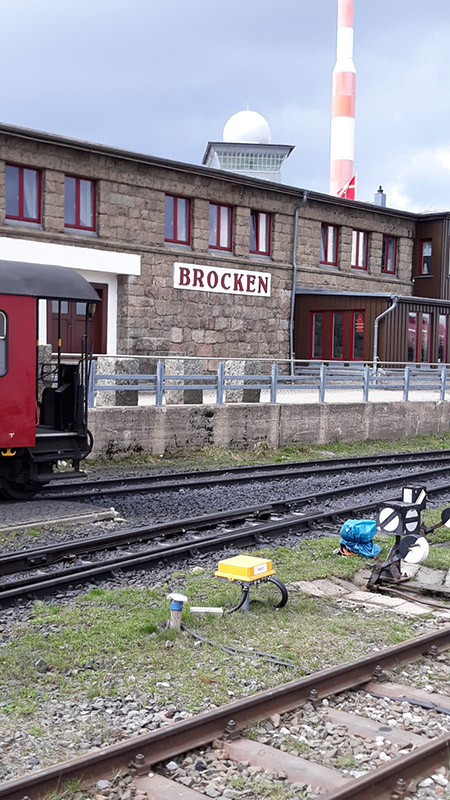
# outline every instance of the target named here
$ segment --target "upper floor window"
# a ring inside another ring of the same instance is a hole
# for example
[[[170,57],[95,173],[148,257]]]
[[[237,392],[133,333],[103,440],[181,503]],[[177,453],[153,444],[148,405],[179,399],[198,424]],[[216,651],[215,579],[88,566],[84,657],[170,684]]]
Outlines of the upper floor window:
[[[338,260],[338,227],[334,225],[329,225],[322,222],[321,231],[320,263],[333,266],[337,266]]]
[[[209,208],[209,248],[230,251],[232,250],[232,207],[210,203]]]
[[[396,274],[397,249],[398,239],[395,237],[384,235],[383,237],[382,264],[381,271],[392,274]]]
[[[352,244],[351,263],[351,267],[355,269],[367,270],[368,264],[368,256],[369,234],[366,232],[355,230],[352,233]]]
[[[270,255],[271,247],[271,215],[265,212],[251,211],[250,222],[250,253],[264,255]]]
[[[422,276],[431,275],[431,268],[432,246],[432,240],[420,240],[419,259],[419,275]]]
[[[4,376],[7,372],[7,318],[5,312],[0,311],[0,377]]]
[[[41,223],[41,174],[39,170],[29,168],[10,164],[6,164],[5,169],[5,189],[6,201],[5,218],[26,222]]]
[[[96,186],[95,181],[78,177],[65,176],[65,227],[70,228],[89,231],[96,231]]]
[[[165,242],[190,245],[190,199],[166,194],[165,199]]]

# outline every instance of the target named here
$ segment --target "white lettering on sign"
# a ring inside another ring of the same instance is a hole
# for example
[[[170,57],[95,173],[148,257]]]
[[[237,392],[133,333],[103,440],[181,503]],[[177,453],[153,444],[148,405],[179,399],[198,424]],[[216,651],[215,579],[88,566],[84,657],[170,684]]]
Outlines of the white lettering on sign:
[[[230,294],[249,295],[265,297],[271,297],[271,274],[266,272],[258,272],[206,266],[197,266],[179,262],[174,262],[173,283],[174,288]]]

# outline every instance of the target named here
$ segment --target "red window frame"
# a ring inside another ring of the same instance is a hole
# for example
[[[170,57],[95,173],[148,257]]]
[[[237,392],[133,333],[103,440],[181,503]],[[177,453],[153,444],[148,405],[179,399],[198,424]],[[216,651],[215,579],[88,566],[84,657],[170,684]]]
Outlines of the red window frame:
[[[351,262],[351,268],[360,270],[367,271],[368,267],[369,234],[365,231],[354,229],[352,232],[352,256],[353,254],[353,234],[356,234],[355,263]],[[364,258],[364,266],[361,266],[358,264],[360,252],[360,237],[365,237]]]
[[[415,336],[414,357],[413,361],[408,358],[408,363],[430,363],[431,359],[433,338],[434,318],[434,314],[430,312],[409,311],[408,316],[408,339],[409,337],[409,328],[410,316],[415,315]],[[422,347],[423,325],[423,320],[424,316],[429,318],[428,337],[428,350],[427,354],[428,358],[422,359]]]
[[[255,231],[256,249],[250,249],[249,252],[253,254],[267,255],[271,255],[271,240],[272,218],[272,214],[267,212],[255,211],[251,210],[251,217],[255,217]],[[261,249],[260,234],[260,217],[264,214],[267,218],[268,232],[267,244],[268,250]]]
[[[356,310],[351,312],[351,343],[350,347],[351,357],[350,361],[364,361],[365,343],[366,326],[365,321],[365,310]],[[355,349],[355,335],[356,331],[355,329],[356,317],[362,314],[363,320],[363,355],[360,357],[355,357],[354,351]]]
[[[170,243],[189,245],[191,244],[191,199],[185,197],[172,194],[166,192],[165,197],[173,198],[174,202],[173,207],[174,223],[173,227],[174,231],[174,237],[172,238],[165,237],[163,241]],[[178,200],[182,200],[186,202],[187,218],[187,239],[178,239]]]
[[[365,335],[366,333],[366,313],[365,309],[352,310],[346,309],[337,309],[333,310],[315,310],[310,311],[310,324],[309,357],[312,360],[339,361],[364,361],[364,355],[366,343]],[[338,313],[343,315],[342,352],[342,357],[334,357],[333,351],[334,317]],[[359,357],[354,357],[355,331],[355,327],[356,315],[363,315],[364,325],[363,356]],[[314,318],[320,314],[322,318],[322,350],[320,356],[314,354]],[[351,324],[350,335],[350,355],[346,357],[346,340],[348,325]],[[325,333],[327,324],[328,328],[327,336],[328,340],[328,354],[324,354],[325,348]]]
[[[214,244],[209,243],[209,249],[221,250],[230,252],[232,251],[233,233],[233,207],[229,205],[214,203],[210,203],[210,208],[214,206],[217,210],[217,226],[216,243]],[[221,208],[227,209],[229,212],[229,223],[228,246],[220,246],[221,222]]]
[[[326,223],[322,223],[321,230],[321,248],[322,250],[323,233],[325,229],[326,234],[324,248],[324,258],[321,257],[320,264],[332,266],[338,266],[338,255],[339,233],[339,227],[335,225]],[[329,255],[329,245],[328,241],[329,237],[329,228],[333,228],[335,232],[335,240],[334,251],[332,260],[330,260]]]
[[[325,337],[325,312],[321,311],[310,311],[310,359],[314,359],[323,360],[324,347]],[[321,352],[320,356],[314,354],[314,327],[315,317],[319,316],[323,317],[322,318],[322,333]]]
[[[438,363],[439,361],[439,354],[440,336],[441,320],[444,320],[443,353],[443,359],[440,363],[447,364],[448,348],[448,335],[449,327],[448,323],[449,317],[448,315],[439,313],[438,316]]]
[[[345,358],[345,346],[346,324],[346,317],[347,315],[345,310],[341,309],[340,310],[330,311],[330,321],[329,344],[330,360],[339,361],[350,360]],[[336,314],[342,314],[343,318],[342,339],[342,356],[340,357],[334,356],[333,350],[334,338],[334,318]]]
[[[419,275],[427,277],[431,275],[431,263],[430,266],[430,272],[423,272],[423,246],[425,243],[429,243],[432,245],[432,239],[430,238],[428,239],[421,239],[419,242]],[[432,258],[432,247],[431,248],[431,254],[430,258]]]
[[[7,162],[4,167],[16,167],[19,171],[19,214],[18,216],[7,214],[5,212],[5,218],[14,220],[39,224],[42,222],[42,173],[40,169],[25,165],[21,165],[11,162]],[[24,216],[24,169],[30,170],[35,172],[37,177],[38,215],[36,218],[32,218]]]
[[[387,274],[395,275],[396,273],[397,260],[398,244],[398,237],[387,235],[383,235],[383,242],[384,266],[382,262],[381,272]],[[394,269],[387,269],[389,249],[389,244],[391,240],[395,242],[394,257]]]
[[[69,223],[64,219],[64,227],[67,228],[88,231],[96,231],[96,227],[97,183],[95,180],[81,176],[66,174],[64,179],[68,178],[76,180],[75,189],[75,217],[76,219],[75,224]],[[93,200],[92,205],[92,214],[93,226],[85,226],[81,224],[80,217],[80,181],[82,180],[88,182],[92,185],[92,196]]]

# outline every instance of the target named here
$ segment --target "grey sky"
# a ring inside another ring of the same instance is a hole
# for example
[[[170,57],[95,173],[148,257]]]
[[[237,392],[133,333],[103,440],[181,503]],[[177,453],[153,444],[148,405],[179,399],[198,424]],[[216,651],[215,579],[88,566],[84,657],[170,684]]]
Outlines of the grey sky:
[[[63,0],[5,0],[1,3],[2,45],[0,52],[2,121],[199,164],[207,141],[220,139],[226,119],[247,106],[265,115],[272,129],[272,141],[297,145],[283,170],[283,182],[328,192],[331,74],[335,59],[337,0],[230,0],[220,3],[210,0],[78,0],[69,4]],[[357,70],[356,164],[359,174],[359,199],[371,200],[380,182],[386,189],[389,205],[416,210],[450,209],[450,111],[448,82],[450,55],[450,2],[444,0],[355,0],[355,62]]]

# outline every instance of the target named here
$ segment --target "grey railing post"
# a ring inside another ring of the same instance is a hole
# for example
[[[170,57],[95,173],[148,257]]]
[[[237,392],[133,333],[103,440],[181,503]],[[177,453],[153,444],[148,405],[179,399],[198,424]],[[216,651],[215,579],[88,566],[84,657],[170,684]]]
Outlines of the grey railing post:
[[[446,367],[445,365],[441,367],[440,374],[440,401],[444,401],[445,397],[446,383],[446,376],[447,372]]]
[[[95,388],[96,368],[96,364],[92,359],[90,366],[89,376],[88,391],[88,408],[94,408],[95,402]]]
[[[409,366],[406,366],[404,372],[404,383],[403,400],[406,401],[408,400],[410,381],[411,370]]]
[[[369,397],[370,375],[371,369],[370,365],[366,365],[364,369],[363,388],[363,401],[366,402],[368,401]]]
[[[320,375],[319,396],[319,401],[320,403],[324,402],[325,397],[326,379],[326,365],[321,363],[320,371]]]
[[[223,405],[224,384],[224,380],[225,368],[224,362],[219,362],[217,372],[217,396],[216,401],[218,405]]]
[[[162,406],[163,402],[164,382],[164,362],[160,360],[157,364],[156,377],[156,406]]]
[[[272,366],[271,375],[270,398],[270,403],[276,403],[277,391],[278,366],[275,362]]]

